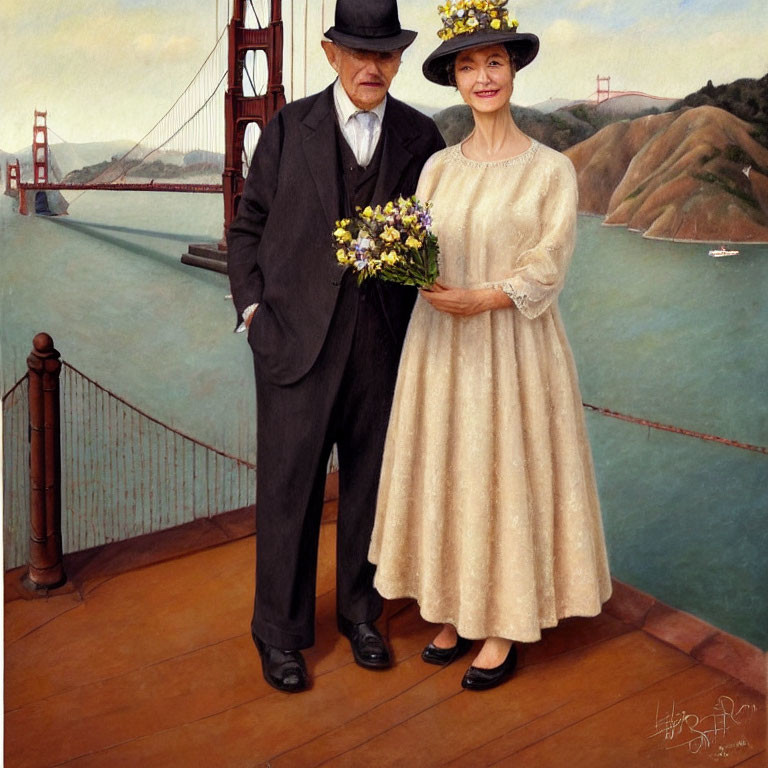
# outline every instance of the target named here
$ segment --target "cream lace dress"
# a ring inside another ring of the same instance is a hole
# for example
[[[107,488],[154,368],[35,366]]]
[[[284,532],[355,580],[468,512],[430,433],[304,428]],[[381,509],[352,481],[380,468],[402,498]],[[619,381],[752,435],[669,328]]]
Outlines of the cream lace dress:
[[[385,449],[376,518],[368,558],[377,565],[375,585],[384,598],[415,597],[426,621],[452,623],[463,637],[475,639],[495,636],[526,642],[539,640],[541,628],[554,626],[563,616],[595,616],[612,592],[600,514],[576,371],[556,303],[574,246],[578,189],[573,166],[565,156],[534,141],[524,153],[506,161],[478,162],[467,159],[457,144],[434,155],[422,171],[416,197],[433,201],[433,222],[441,250],[441,281],[451,286],[501,288],[513,301],[515,306],[463,318],[436,311],[420,296],[413,313],[403,351]]]

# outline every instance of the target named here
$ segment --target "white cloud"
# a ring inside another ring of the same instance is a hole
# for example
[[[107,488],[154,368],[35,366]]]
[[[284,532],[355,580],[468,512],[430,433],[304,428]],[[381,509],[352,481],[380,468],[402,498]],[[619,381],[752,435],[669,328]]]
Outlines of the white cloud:
[[[0,93],[0,149],[16,150],[30,142],[32,114],[35,107],[48,107],[51,126],[71,142],[140,137],[175,100],[202,63],[215,42],[214,0],[127,5],[116,0],[35,0],[0,0],[0,22],[4,38],[0,59],[3,84]],[[522,31],[533,31],[541,37],[541,55],[516,80],[515,101],[529,105],[551,97],[584,98],[594,90],[596,74],[611,75],[614,89],[639,90],[662,96],[683,96],[712,79],[716,84],[745,76],[758,77],[768,72],[768,23],[763,0],[701,0],[683,5],[662,0],[510,0],[509,9],[520,21]],[[399,0],[402,25],[420,31],[415,44],[408,50],[393,89],[394,95],[419,104],[442,106],[461,102],[454,90],[426,82],[420,73],[423,60],[439,44],[437,0]],[[308,0],[307,92],[317,91],[334,77],[318,46],[321,35],[332,19],[333,1]],[[295,0],[297,71],[294,78],[297,95],[303,94],[303,0]],[[286,34],[285,83],[290,84],[290,35]],[[284,0],[283,16],[289,33],[292,0]],[[327,18],[319,18],[324,5]]]
[[[202,63],[216,39],[213,14],[194,13],[181,16],[174,4],[140,5],[126,10],[114,0],[69,0],[66,4],[53,0],[39,0],[20,14],[16,0],[2,0],[7,44],[0,48],[0,70],[3,74],[3,86],[0,90],[0,148],[14,152],[30,142],[33,109],[48,108],[50,126],[66,140],[80,142],[141,137],[175,100]]]
[[[596,8],[604,12],[612,12],[616,5],[614,0],[577,0],[575,7],[576,10],[585,10],[591,8]]]

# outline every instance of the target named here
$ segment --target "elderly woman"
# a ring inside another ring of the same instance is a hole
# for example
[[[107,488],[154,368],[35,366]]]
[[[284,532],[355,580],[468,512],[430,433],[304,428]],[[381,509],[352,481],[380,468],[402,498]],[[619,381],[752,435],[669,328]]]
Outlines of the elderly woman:
[[[433,201],[433,223],[441,248],[440,282],[430,291],[422,291],[413,312],[401,361],[386,445],[369,559],[378,565],[374,584],[384,597],[415,597],[425,620],[444,626],[421,655],[427,662],[445,665],[467,651],[474,639],[486,640],[461,682],[466,689],[490,689],[505,680],[517,665],[514,641],[533,642],[565,616],[596,616],[611,590],[600,512],[575,367],[556,304],[574,246],[577,215],[577,184],[573,166],[565,156],[527,137],[515,124],[509,108],[516,73],[532,61],[538,50],[538,37],[519,33],[504,9],[505,1],[466,0],[441,6],[443,42],[422,65],[425,76],[436,84],[455,85],[474,115],[475,129],[467,139],[432,156],[421,175],[416,197]]]

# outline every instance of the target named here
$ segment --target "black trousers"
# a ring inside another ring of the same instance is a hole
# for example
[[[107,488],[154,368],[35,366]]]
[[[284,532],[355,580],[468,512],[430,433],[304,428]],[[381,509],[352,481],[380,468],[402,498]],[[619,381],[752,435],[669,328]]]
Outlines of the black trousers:
[[[401,349],[389,329],[375,285],[365,284],[359,290],[351,274],[346,273],[324,348],[309,374],[291,386],[278,386],[264,379],[255,360],[257,399],[257,542],[256,589],[251,632],[265,642],[286,650],[307,648],[314,643],[315,594],[318,546],[327,464],[334,442],[339,448],[339,501],[337,531],[337,611],[352,622],[374,621],[382,611],[381,599],[372,584],[375,567],[366,560],[372,530],[383,449]],[[258,322],[258,310],[252,322]]]

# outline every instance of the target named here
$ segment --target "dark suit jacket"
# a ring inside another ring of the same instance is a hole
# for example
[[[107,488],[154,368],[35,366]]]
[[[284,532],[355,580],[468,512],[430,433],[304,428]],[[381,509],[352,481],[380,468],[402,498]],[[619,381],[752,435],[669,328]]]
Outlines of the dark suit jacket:
[[[238,321],[247,305],[260,302],[248,334],[261,371],[275,384],[291,384],[307,374],[315,361],[325,340],[337,300],[343,271],[336,259],[332,233],[342,214],[335,110],[332,86],[322,92],[285,106],[266,127],[255,150],[236,218],[230,226],[228,236],[228,270]],[[372,205],[414,193],[423,164],[445,144],[432,120],[389,95],[382,125],[382,160]],[[402,342],[416,291],[389,284],[377,286],[392,333]]]

